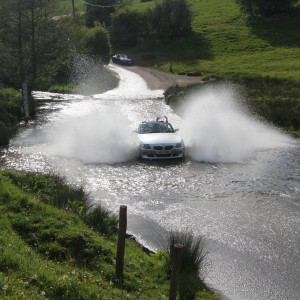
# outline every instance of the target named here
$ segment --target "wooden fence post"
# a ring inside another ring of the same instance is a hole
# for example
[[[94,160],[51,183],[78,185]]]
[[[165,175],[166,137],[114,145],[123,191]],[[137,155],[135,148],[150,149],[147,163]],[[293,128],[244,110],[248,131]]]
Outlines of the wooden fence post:
[[[127,206],[123,205],[120,206],[119,217],[119,224],[118,241],[117,245],[116,266],[116,278],[119,284],[120,284],[120,282],[122,287],[123,275],[124,264],[125,246],[125,242],[127,226]]]
[[[25,118],[28,119],[30,115],[29,104],[29,98],[28,87],[27,83],[24,82],[22,85],[22,95],[24,108]]]
[[[177,288],[178,283],[179,271],[181,255],[181,251],[183,247],[183,245],[179,244],[174,244],[174,246],[172,248],[173,253],[171,253],[172,255],[172,259],[171,276],[170,287],[169,300],[176,300]]]

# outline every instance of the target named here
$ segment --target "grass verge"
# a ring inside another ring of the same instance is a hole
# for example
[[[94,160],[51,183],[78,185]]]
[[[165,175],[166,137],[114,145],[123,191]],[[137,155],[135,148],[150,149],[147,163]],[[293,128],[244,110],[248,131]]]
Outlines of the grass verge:
[[[161,251],[156,254],[146,254],[135,241],[127,238],[126,245],[124,284],[122,289],[117,289],[114,284],[114,267],[116,251],[116,236],[113,230],[94,230],[95,224],[95,219],[86,223],[83,216],[87,214],[83,205],[86,196],[81,189],[68,186],[60,177],[33,173],[23,174],[11,171],[0,171],[0,224],[1,228],[0,245],[0,292],[3,299],[135,299],[168,299],[169,282],[164,269],[166,261],[165,252]],[[197,299],[219,299],[218,295],[203,291],[197,294]],[[104,218],[109,219],[105,226],[110,229],[115,226],[114,217],[109,214]],[[97,211],[97,216],[102,214]]]

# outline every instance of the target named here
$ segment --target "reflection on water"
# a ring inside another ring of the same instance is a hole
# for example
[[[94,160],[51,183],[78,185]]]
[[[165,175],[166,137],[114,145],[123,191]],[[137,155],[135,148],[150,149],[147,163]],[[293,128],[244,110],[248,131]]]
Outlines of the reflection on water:
[[[299,143],[256,121],[239,110],[235,101],[230,95],[235,94],[231,89],[206,93],[201,103],[190,104],[193,109],[180,119],[162,100],[162,91],[149,91],[142,80],[131,72],[114,67],[120,74],[122,84],[120,88],[101,95],[90,97],[36,93],[40,106],[37,120],[21,129],[19,133],[10,143],[10,147],[1,154],[2,167],[28,171],[57,172],[73,184],[83,185],[92,195],[94,203],[102,203],[116,213],[120,204],[127,204],[129,214],[129,231],[137,236],[140,240],[153,249],[164,246],[167,230],[190,230],[197,234],[204,235],[209,242],[209,264],[206,281],[232,299],[300,299],[300,264],[299,260],[300,232],[300,172]],[[169,119],[185,136],[190,155],[184,161],[162,162],[142,162],[136,156],[134,130],[140,121],[152,119],[166,114]],[[218,100],[223,94],[229,103],[229,107]],[[130,88],[127,95],[125,86]]]

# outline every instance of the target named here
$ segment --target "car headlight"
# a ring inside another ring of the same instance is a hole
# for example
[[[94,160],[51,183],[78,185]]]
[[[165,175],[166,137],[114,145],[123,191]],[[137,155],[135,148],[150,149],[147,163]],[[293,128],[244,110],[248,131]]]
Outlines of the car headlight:
[[[148,144],[141,144],[140,147],[142,149],[151,149],[151,146]]]
[[[175,148],[182,148],[183,146],[183,144],[181,143],[177,143],[175,146]]]

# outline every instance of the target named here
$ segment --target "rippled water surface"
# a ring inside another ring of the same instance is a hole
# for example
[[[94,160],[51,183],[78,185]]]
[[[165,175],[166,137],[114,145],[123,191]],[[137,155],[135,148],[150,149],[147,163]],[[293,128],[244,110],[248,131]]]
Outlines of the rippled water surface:
[[[94,96],[62,95],[35,92],[35,96],[39,104],[38,119],[23,126],[5,151],[1,152],[1,167],[29,171],[56,172],[66,177],[70,183],[82,185],[91,193],[94,203],[101,203],[117,213],[119,205],[124,204],[128,206],[129,231],[137,236],[139,240],[154,250],[165,246],[166,234],[169,230],[182,230],[193,231],[195,235],[202,235],[208,240],[209,262],[206,272],[206,281],[231,299],[300,299],[300,173],[299,142],[255,120],[238,103],[238,95],[229,87],[220,87],[193,95],[179,118],[163,101],[163,91],[151,91],[140,77],[129,71],[116,67],[111,67],[118,72],[121,80],[118,88],[103,94]],[[144,162],[137,159],[137,142],[134,130],[140,121],[153,119],[166,114],[185,139],[188,155],[184,161],[160,162]]]

